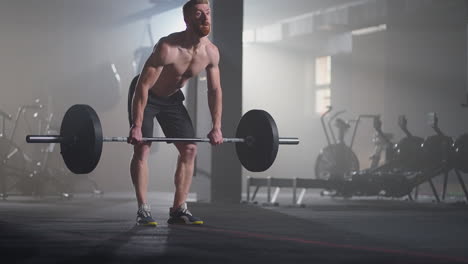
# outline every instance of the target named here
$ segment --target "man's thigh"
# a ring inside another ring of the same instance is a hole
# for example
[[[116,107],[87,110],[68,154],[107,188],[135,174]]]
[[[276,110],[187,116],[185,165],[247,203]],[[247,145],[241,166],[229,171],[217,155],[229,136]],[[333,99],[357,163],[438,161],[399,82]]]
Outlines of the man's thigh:
[[[195,138],[195,133],[192,121],[184,105],[183,104],[173,105],[175,106],[166,107],[159,112],[156,117],[166,137],[175,138]]]

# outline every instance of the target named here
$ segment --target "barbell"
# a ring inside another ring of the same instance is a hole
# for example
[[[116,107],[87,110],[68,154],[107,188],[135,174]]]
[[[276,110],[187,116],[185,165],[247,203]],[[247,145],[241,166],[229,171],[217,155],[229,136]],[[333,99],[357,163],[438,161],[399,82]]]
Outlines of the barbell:
[[[129,137],[103,137],[101,122],[96,112],[90,105],[78,104],[69,108],[65,114],[60,129],[60,135],[27,135],[25,140],[29,143],[59,143],[63,159],[68,169],[75,174],[86,174],[92,172],[96,167],[99,162],[102,152],[103,142],[127,142]],[[236,138],[224,138],[223,143],[235,143],[237,156],[242,165],[248,170],[254,172],[259,172],[267,170],[275,161],[280,144],[291,145],[295,145],[299,144],[299,139],[294,137],[290,138],[280,138],[276,124],[272,116],[267,112],[263,110],[250,110],[242,116],[237,127],[236,134]],[[153,137],[149,138],[143,138],[143,142],[210,142],[209,138],[176,138]]]

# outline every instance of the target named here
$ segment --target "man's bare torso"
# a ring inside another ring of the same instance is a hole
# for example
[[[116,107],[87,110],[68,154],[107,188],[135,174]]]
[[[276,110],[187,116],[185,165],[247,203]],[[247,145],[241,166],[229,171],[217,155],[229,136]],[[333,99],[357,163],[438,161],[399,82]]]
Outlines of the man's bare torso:
[[[204,69],[211,64],[214,50],[214,45],[206,38],[202,39],[198,47],[197,48],[189,47],[184,47],[183,33],[179,32],[170,35],[160,40],[160,44],[168,46],[167,52],[168,51],[163,68],[154,86],[150,90],[155,94],[159,96],[168,96],[173,94],[185,85],[190,78],[199,74]],[[158,54],[154,54],[151,56],[158,56]]]

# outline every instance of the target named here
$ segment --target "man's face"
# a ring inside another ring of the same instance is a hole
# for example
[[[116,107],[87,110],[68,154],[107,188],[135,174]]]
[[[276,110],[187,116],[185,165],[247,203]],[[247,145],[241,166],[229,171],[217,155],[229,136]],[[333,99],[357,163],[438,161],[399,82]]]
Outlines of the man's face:
[[[193,29],[193,31],[201,37],[205,37],[206,36],[210,33],[211,29],[211,12],[210,8],[208,4],[196,4],[190,13],[189,17],[188,18],[187,25]]]

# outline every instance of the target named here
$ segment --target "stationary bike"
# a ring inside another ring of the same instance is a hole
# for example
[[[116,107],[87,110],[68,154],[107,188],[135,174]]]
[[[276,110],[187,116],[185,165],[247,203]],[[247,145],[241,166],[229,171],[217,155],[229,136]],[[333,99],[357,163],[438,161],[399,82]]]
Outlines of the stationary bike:
[[[349,179],[351,175],[351,172],[359,170],[359,161],[353,150],[345,142],[344,138],[350,127],[346,122],[339,118],[336,119],[335,124],[339,132],[337,140],[333,142],[330,139],[330,134],[335,139],[333,132],[330,127],[330,131],[327,130],[324,119],[332,110],[332,106],[329,106],[327,111],[321,116],[321,123],[328,143],[326,147],[321,150],[315,161],[315,175],[317,179],[336,181],[343,181]],[[335,117],[330,120],[331,122],[336,116]]]

